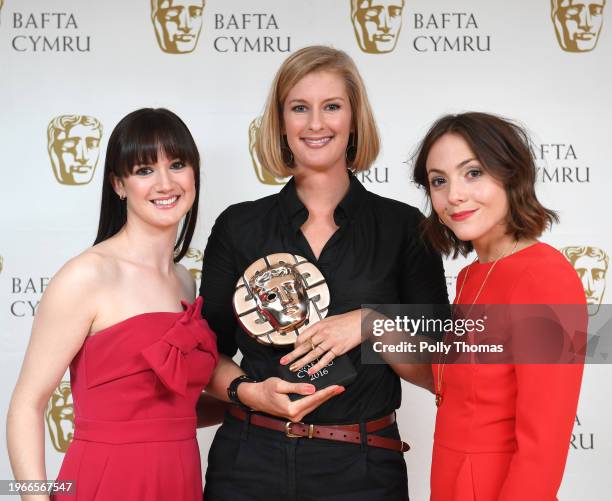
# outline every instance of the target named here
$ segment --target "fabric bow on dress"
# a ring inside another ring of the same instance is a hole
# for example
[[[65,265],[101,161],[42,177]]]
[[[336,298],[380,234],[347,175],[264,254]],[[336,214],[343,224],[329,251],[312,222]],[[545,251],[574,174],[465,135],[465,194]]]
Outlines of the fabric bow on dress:
[[[202,299],[200,295],[191,305],[183,301],[181,302],[185,310],[170,329],[156,342],[144,349],[141,353],[151,368],[168,389],[182,396],[186,394],[187,384],[189,375],[185,360],[185,356],[195,350],[200,350],[212,356],[216,365],[218,358],[218,353],[215,346],[215,336],[205,320],[201,318]]]

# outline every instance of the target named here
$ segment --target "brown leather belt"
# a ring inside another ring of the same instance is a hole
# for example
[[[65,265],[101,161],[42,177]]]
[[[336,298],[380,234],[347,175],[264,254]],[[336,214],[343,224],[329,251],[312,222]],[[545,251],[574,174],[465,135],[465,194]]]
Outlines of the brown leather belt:
[[[250,423],[256,426],[281,432],[290,438],[311,438],[361,444],[360,424],[338,425],[316,425],[299,422],[285,421],[271,417],[255,414],[250,414]],[[395,414],[393,413],[387,416],[374,420],[365,423],[367,443],[369,446],[393,450],[404,453],[411,449],[408,444],[400,440],[392,439],[371,434],[395,423]],[[238,407],[233,405],[229,409],[229,413],[234,417],[243,421],[247,418],[247,413]]]

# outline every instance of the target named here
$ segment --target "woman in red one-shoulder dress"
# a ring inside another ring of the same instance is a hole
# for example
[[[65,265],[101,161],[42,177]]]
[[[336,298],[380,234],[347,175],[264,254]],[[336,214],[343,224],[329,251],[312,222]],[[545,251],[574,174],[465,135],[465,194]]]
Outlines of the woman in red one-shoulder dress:
[[[534,191],[535,171],[527,136],[520,127],[501,118],[482,113],[466,113],[441,118],[433,125],[420,146],[415,163],[414,179],[427,191],[433,210],[425,223],[425,232],[436,248],[445,254],[464,255],[474,249],[477,259],[458,274],[455,302],[468,310],[475,305],[568,305],[556,308],[563,328],[574,337],[570,354],[580,345],[580,335],[586,331],[587,310],[583,288],[573,268],[559,252],[535,239],[558,217],[538,202]],[[554,501],[561,482],[579,395],[583,366],[579,356],[569,364],[433,364],[434,381],[438,406],[431,473],[431,501]],[[529,315],[526,311],[511,306],[506,310],[512,319]],[[515,323],[503,327],[516,335]],[[525,363],[536,354],[522,353]],[[536,329],[529,329],[529,334],[541,335]]]
[[[195,284],[189,272],[177,262],[185,255],[195,228],[199,193],[199,154],[191,134],[179,117],[165,109],[140,109],[123,118],[111,134],[107,149],[99,228],[94,246],[69,261],[53,278],[43,296],[34,321],[31,339],[10,407],[8,419],[8,447],[15,479],[45,479],[43,411],[51,394],[69,365],[75,416],[74,436],[57,479],[60,489],[51,499],[90,500],[170,500],[193,501],[202,499],[200,459],[196,436],[196,401],[209,380],[218,360],[215,336],[200,315],[202,298],[194,302]],[[67,482],[73,483],[70,495],[66,492]]]

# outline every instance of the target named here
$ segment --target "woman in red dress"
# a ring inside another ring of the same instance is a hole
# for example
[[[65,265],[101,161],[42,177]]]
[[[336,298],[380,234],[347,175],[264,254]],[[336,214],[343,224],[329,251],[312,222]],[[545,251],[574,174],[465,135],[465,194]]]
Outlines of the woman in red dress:
[[[436,248],[445,254],[466,255],[474,249],[477,259],[458,274],[455,303],[467,305],[482,304],[524,305],[528,304],[585,305],[583,288],[573,268],[557,250],[536,240],[550,223],[557,220],[556,214],[541,205],[535,196],[535,168],[527,135],[521,128],[501,118],[481,113],[467,113],[440,118],[426,135],[416,156],[414,178],[426,190],[433,210],[425,222],[425,233]],[[433,364],[434,381],[438,406],[431,473],[431,500],[436,501],[553,501],[561,482],[579,395],[583,364]],[[577,329],[586,327],[586,310],[578,306]]]
[[[181,119],[166,109],[142,109],[125,116],[110,135],[106,157],[99,228],[94,246],[69,261],[53,278],[43,296],[34,321],[31,338],[10,407],[8,419],[8,448],[15,479],[45,479],[43,412],[51,394],[69,365],[74,406],[74,436],[57,479],[60,489],[51,499],[88,500],[202,500],[202,491],[199,450],[196,439],[195,403],[209,380],[218,359],[215,336],[200,315],[202,298],[194,302],[195,284],[188,270],[177,262],[185,255],[195,228],[199,193],[199,154],[191,134]],[[72,482],[70,496],[64,489]]]

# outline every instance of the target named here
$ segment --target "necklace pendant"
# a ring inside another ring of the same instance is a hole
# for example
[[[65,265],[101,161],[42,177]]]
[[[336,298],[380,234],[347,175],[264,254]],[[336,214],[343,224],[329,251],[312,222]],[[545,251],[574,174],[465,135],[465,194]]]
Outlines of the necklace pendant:
[[[442,402],[442,396],[440,393],[436,393],[435,396],[435,401],[436,407],[440,407],[440,406]]]

